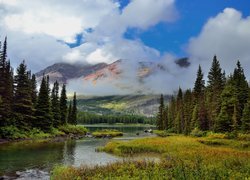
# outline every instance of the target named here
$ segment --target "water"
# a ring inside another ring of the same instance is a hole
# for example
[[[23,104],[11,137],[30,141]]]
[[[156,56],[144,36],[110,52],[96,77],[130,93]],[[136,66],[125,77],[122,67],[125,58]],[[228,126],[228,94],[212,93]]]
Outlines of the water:
[[[105,145],[111,139],[105,139],[85,138],[80,140],[69,140],[62,142],[40,142],[26,141],[13,143],[9,143],[0,145],[0,176],[3,175],[15,177],[17,176],[21,179],[49,179],[49,172],[53,166],[57,165],[71,165],[75,166],[86,165],[92,166],[97,164],[102,165],[113,162],[117,161],[122,160],[121,158],[113,155],[102,152],[96,152],[95,150],[97,147]],[[128,126],[94,125],[85,125],[90,131],[94,131],[98,129],[116,129],[120,131],[124,132],[124,136],[114,139],[124,140],[128,140],[152,135],[148,133],[144,133],[144,130],[149,128],[144,126]],[[139,132],[139,136],[135,134]]]

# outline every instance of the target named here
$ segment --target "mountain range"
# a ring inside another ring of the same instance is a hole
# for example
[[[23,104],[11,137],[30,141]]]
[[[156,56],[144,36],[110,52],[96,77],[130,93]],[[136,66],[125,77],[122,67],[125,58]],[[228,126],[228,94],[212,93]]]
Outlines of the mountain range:
[[[141,61],[131,64],[124,60],[118,60],[110,64],[104,63],[99,63],[94,65],[88,64],[77,64],[61,63],[57,63],[47,67],[35,74],[39,82],[45,74],[45,76],[49,75],[51,83],[56,81],[56,80],[60,83],[65,83],[67,84],[69,80],[82,78],[83,80],[91,82],[96,83],[105,79],[109,79],[111,80],[120,78],[126,73],[126,69],[132,70],[133,69],[135,70],[134,75],[139,81],[157,72],[161,71],[165,71],[165,66],[160,63],[151,61]],[[182,58],[175,61],[177,65],[184,68],[190,65],[188,58]]]

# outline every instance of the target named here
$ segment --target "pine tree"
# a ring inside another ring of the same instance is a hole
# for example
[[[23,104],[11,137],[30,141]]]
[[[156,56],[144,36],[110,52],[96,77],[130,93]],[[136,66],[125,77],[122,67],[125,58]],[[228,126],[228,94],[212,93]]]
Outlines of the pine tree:
[[[168,125],[169,121],[168,123],[168,105],[166,105],[164,110],[163,113],[163,118],[164,116],[163,123],[163,129],[168,129],[169,128]]]
[[[183,129],[184,125],[184,119],[183,104],[183,95],[182,90],[183,89],[179,88],[177,96],[176,106],[177,114],[175,121],[175,129],[176,129],[178,133],[182,133],[182,131],[184,128]]]
[[[7,38],[5,38],[3,48],[0,53],[0,95],[2,98],[2,102],[0,106],[0,126],[4,126],[13,123],[12,120],[12,113],[13,93],[13,71],[10,65],[10,61],[7,61]]]
[[[76,93],[74,93],[73,101],[72,112],[71,114],[72,118],[72,124],[75,125],[77,124],[77,104],[76,97]]]
[[[63,124],[66,124],[67,120],[67,99],[66,92],[66,88],[65,84],[63,84],[61,92],[60,101],[60,108],[61,118],[61,122],[59,123]]]
[[[53,117],[53,125],[54,127],[58,127],[59,126],[61,121],[60,108],[59,93],[59,85],[57,81],[56,81],[53,86],[53,87],[51,95],[51,102],[52,106],[51,106]]]
[[[49,93],[48,86],[47,78],[46,78],[43,76],[39,92],[36,107],[36,111],[35,116],[36,114],[36,119],[35,126],[45,131],[49,131],[52,126],[53,122],[53,117],[51,112],[50,99]]]
[[[194,87],[193,91],[195,98],[196,102],[199,102],[200,98],[202,98],[204,94],[205,86],[205,81],[203,79],[203,75],[202,70],[200,64],[197,72],[197,76]]]
[[[243,112],[244,106],[247,102],[248,96],[248,84],[245,77],[243,67],[242,69],[241,65],[239,60],[237,63],[237,66],[234,71],[232,78],[232,82],[236,89],[236,91],[238,102],[238,112],[237,117],[238,127],[240,127],[242,123],[241,124],[241,119]]]
[[[69,104],[68,112],[67,117],[67,123],[69,124],[73,124],[72,111],[72,101],[70,101]]]
[[[163,126],[164,116],[163,111],[164,113],[164,98],[162,94],[161,93],[160,99],[160,103],[158,112],[157,117],[157,126],[158,130],[163,130]]]
[[[34,121],[34,110],[32,102],[31,91],[30,81],[29,76],[29,72],[27,72],[27,68],[25,62],[23,61],[19,66],[17,69],[17,74],[15,77],[15,85],[14,104],[14,110],[15,116],[17,123],[18,126],[24,129],[26,129],[32,126],[32,122]]]
[[[207,99],[208,109],[209,127],[212,131],[214,128],[215,121],[219,113],[221,106],[221,101],[220,96],[224,87],[225,83],[225,74],[223,74],[221,69],[219,61],[218,61],[216,56],[214,56],[211,68],[210,69],[208,76],[208,85],[206,93]]]
[[[170,131],[170,129],[174,130],[174,124],[176,113],[175,115],[176,111],[176,101],[174,95],[173,97],[172,95],[171,100],[169,104],[168,113],[168,126],[167,126]]]
[[[31,94],[33,106],[35,107],[37,100],[37,84],[35,74],[33,74],[30,80],[31,86]]]
[[[230,132],[233,128],[233,124],[235,127],[235,124],[237,123],[233,122],[233,118],[234,114],[236,115],[237,106],[238,102],[237,98],[236,89],[232,84],[230,81],[228,81],[223,91],[222,90],[221,99],[222,101],[221,108],[220,112],[216,121],[215,128],[216,131],[221,132]]]
[[[244,105],[243,116],[242,114],[241,123],[242,121],[241,129],[244,133],[245,132],[249,133],[250,131],[250,96],[249,95],[247,103]],[[249,89],[249,93],[250,94],[250,91],[250,87]]]
[[[184,134],[188,135],[191,131],[191,124],[192,114],[193,106],[192,97],[192,93],[190,89],[188,89],[184,94],[183,100],[184,102]]]

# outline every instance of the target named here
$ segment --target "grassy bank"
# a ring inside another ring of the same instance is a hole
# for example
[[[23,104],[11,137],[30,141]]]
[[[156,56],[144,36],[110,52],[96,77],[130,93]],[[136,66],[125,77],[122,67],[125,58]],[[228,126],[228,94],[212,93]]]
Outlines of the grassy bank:
[[[245,179],[250,178],[250,142],[246,140],[223,139],[216,137],[198,137],[177,136],[147,138],[134,140],[125,142],[123,141],[112,141],[105,145],[107,146],[98,149],[103,151],[121,156],[130,156],[138,154],[156,153],[161,155],[162,159],[159,163],[145,162],[121,162],[104,166],[75,168],[73,167],[58,167],[53,170],[53,179],[134,179],[213,179]]]
[[[3,137],[0,137],[0,138],[9,140],[13,140],[32,139],[36,139],[53,138],[58,136],[77,135],[82,135],[86,134],[87,130],[86,128],[82,126],[66,124],[66,125],[59,126],[58,128],[51,128],[48,132],[44,132],[39,129],[35,128],[30,129],[28,130],[18,129],[18,128],[14,126],[10,126],[1,128],[1,130]]]
[[[104,130],[99,130],[92,133],[93,136],[97,138],[108,137],[112,137],[123,136],[123,133],[117,130],[113,129],[102,129]]]

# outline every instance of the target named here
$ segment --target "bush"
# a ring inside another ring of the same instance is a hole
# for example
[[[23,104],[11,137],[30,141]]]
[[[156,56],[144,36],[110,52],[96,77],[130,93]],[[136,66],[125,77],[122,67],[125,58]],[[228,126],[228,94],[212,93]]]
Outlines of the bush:
[[[197,137],[201,137],[205,135],[205,132],[200,130],[197,128],[195,128],[195,130],[194,128],[190,134],[192,136]]]
[[[211,132],[207,132],[206,136],[209,138],[218,139],[226,139],[226,134],[220,133],[216,133],[209,131]]]
[[[5,127],[1,127],[0,129],[0,133],[2,138],[11,139],[20,139],[27,138],[27,133],[26,135],[25,131],[21,130],[14,126],[7,126]]]
[[[65,125],[60,126],[59,125],[58,130],[61,131],[66,134],[82,134],[82,135],[86,134],[87,130],[86,128],[82,126],[79,126],[67,124]]]

